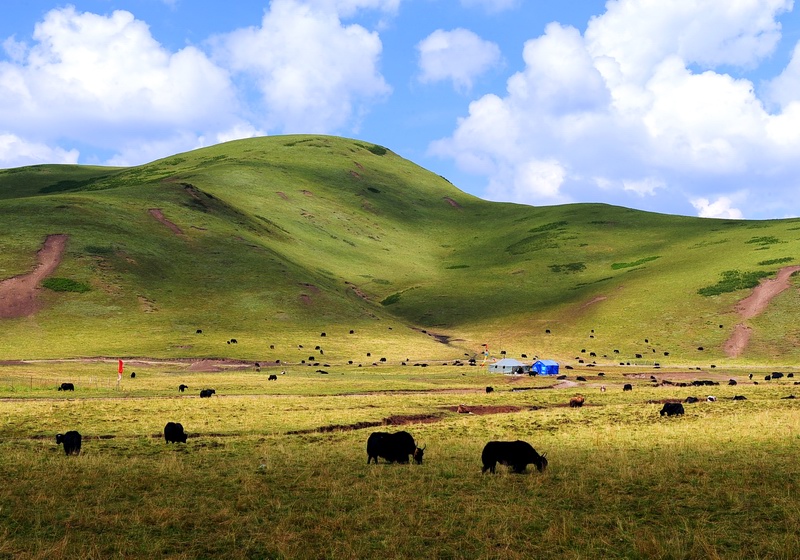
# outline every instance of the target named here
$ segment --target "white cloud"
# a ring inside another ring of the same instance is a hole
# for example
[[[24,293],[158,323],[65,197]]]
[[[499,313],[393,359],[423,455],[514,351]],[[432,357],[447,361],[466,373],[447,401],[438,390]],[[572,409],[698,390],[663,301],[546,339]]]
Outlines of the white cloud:
[[[691,204],[698,210],[698,216],[708,218],[742,219],[744,214],[738,209],[732,207],[733,201],[728,197],[722,196],[713,202],[706,198],[699,198],[691,200]]]
[[[195,134],[230,126],[235,122],[236,96],[226,71],[213,63],[198,49],[190,46],[172,54],[154,40],[146,24],[124,11],[115,11],[109,17],[78,12],[72,7],[50,11],[35,28],[33,45],[29,47],[10,39],[3,44],[11,56],[11,62],[0,62],[0,122],[24,137],[35,138],[37,142],[52,143],[63,138],[112,150],[143,139]]]
[[[649,0],[611,0],[606,13],[591,20],[584,37],[574,28],[550,23],[541,36],[527,42],[523,52],[526,68],[508,79],[505,96],[488,95],[473,102],[451,136],[430,144],[431,153],[454,159],[465,170],[487,176],[487,193],[496,198],[540,204],[556,197],[563,200],[631,201],[625,193],[636,193],[638,206],[657,211],[680,196],[683,208],[707,214],[734,215],[741,210],[732,207],[725,193],[738,191],[739,206],[755,217],[769,209],[767,197],[756,196],[768,187],[776,198],[797,201],[795,179],[800,173],[800,46],[786,71],[766,88],[781,111],[770,114],[749,80],[734,77],[717,67],[735,65],[746,68],[758,63],[774,49],[781,28],[774,18],[792,6],[789,0],[744,0],[726,3],[709,0],[676,0],[665,3]],[[519,177],[531,177],[531,162],[544,162],[568,172],[542,180],[521,181]]]
[[[335,12],[292,0],[274,0],[259,27],[243,29],[215,38],[217,56],[234,71],[255,80],[263,101],[264,119],[263,126],[268,129],[278,129],[284,132],[331,132],[347,125],[371,103],[388,94],[390,90],[377,68],[382,48],[378,35],[358,25],[343,25]]]
[[[520,5],[521,0],[461,0],[461,4],[466,7],[479,7],[490,13],[495,13],[515,8]]]
[[[423,83],[447,80],[452,80],[456,89],[463,91],[471,89],[474,79],[498,64],[501,59],[500,48],[494,43],[484,40],[472,31],[458,28],[451,31],[436,30],[418,44],[420,74],[419,78]]]
[[[29,142],[13,134],[0,132],[0,168],[9,168],[42,163],[69,164],[74,164],[78,162],[79,152],[75,150],[66,150],[59,148],[54,148],[42,143]]]
[[[676,56],[688,64],[697,64],[705,68],[712,68],[718,65],[752,66],[771,53],[780,38],[780,26],[775,17],[792,8],[793,0],[739,0],[730,2],[715,0],[672,0],[665,2],[650,0],[610,0],[606,5],[607,13],[591,19],[586,32],[587,49],[594,57],[605,56],[615,60],[626,79],[641,84],[649,78],[654,68],[667,57]]]

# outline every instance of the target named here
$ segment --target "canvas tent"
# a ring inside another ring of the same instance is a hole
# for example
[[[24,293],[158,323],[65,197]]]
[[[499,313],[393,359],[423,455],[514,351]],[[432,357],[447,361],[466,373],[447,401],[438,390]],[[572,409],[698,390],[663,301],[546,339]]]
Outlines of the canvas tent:
[[[489,373],[504,373],[508,374],[515,373],[528,373],[530,370],[530,366],[513,358],[505,358],[489,365]]]
[[[532,369],[536,371],[538,375],[558,375],[559,371],[559,365],[556,361],[552,360],[538,360],[532,365]]]

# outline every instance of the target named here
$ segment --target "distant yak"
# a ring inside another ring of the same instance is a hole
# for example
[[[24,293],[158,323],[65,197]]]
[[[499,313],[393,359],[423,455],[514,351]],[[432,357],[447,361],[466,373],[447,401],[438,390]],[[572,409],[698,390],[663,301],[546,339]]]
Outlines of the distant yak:
[[[183,426],[179,423],[169,421],[165,426],[164,431],[164,435],[166,443],[186,443],[187,439],[187,435],[184,430]]]
[[[523,473],[529,464],[534,464],[539,472],[543,472],[549,463],[544,454],[540,455],[530,444],[524,441],[518,440],[516,441],[491,441],[486,444],[482,452],[481,458],[483,464],[482,473],[488,471],[495,473],[496,464],[499,463],[510,467],[513,473]]]
[[[64,451],[66,455],[76,455],[80,454],[81,446],[81,434],[78,432],[73,430],[65,433],[56,435],[56,445],[63,444]]]

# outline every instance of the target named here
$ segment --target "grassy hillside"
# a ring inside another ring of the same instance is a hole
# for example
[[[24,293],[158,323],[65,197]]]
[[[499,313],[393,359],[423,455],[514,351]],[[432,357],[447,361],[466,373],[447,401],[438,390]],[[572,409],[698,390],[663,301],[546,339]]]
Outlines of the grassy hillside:
[[[0,279],[30,272],[46,234],[68,233],[67,253],[56,275],[91,287],[86,293],[43,291],[44,309],[30,317],[1,320],[8,336],[0,337],[0,359],[89,355],[224,356],[256,360],[370,362],[378,360],[450,359],[476,353],[485,342],[492,351],[572,359],[586,350],[607,361],[644,359],[703,365],[725,360],[721,347],[739,321],[733,306],[750,291],[715,289],[726,272],[773,274],[783,266],[800,263],[800,219],[757,222],[673,217],[593,203],[539,208],[482,201],[382,147],[355,140],[315,136],[280,136],[230,142],[126,169],[77,166],[40,166],[0,171]],[[741,363],[797,361],[800,330],[792,320],[800,306],[796,287],[774,300],[767,313],[748,322],[755,334]],[[449,335],[450,345],[439,343],[431,334]],[[155,219],[156,208],[174,227]],[[717,295],[700,295],[704,287]]]

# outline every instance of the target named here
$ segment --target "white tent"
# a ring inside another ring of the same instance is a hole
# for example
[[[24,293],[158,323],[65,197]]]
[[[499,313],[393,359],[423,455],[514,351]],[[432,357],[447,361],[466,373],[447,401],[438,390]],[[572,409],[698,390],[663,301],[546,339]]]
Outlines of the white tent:
[[[524,363],[512,358],[505,358],[489,365],[488,370],[491,373],[504,373],[508,374],[515,373],[528,373],[530,369],[530,365]]]

